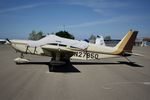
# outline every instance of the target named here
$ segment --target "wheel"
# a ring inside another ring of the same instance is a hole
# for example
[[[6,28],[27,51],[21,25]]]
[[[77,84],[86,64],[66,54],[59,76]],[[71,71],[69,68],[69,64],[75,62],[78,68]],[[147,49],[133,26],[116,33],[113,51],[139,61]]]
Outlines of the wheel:
[[[19,58],[24,58],[23,52],[22,54],[21,52],[21,57]]]

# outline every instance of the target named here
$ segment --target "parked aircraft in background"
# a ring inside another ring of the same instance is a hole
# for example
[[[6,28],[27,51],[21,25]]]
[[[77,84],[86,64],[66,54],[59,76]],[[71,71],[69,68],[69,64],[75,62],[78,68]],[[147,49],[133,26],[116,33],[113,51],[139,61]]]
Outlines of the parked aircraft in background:
[[[37,41],[25,40],[11,40],[7,39],[7,40],[9,43],[16,51],[21,53],[21,57],[15,59],[15,62],[19,63],[20,62],[27,62],[29,61],[23,58],[24,57],[23,54],[31,54],[35,55],[48,56],[52,58],[50,62],[51,65],[59,64],[70,63],[70,59],[92,60],[99,60],[103,58],[120,57],[122,57],[127,58],[127,57],[132,55],[133,54],[132,51],[133,45],[137,35],[138,31],[134,31],[130,30],[124,37],[115,47],[111,47],[104,45],[97,45],[101,42],[96,41],[96,44],[86,43],[88,42],[75,40],[70,39],[62,38],[55,35],[49,35]]]
[[[95,44],[100,45],[104,45],[105,47],[105,44],[103,36],[99,36],[99,34],[96,38]]]
[[[6,40],[4,39],[0,39],[0,44],[2,44],[6,43]]]

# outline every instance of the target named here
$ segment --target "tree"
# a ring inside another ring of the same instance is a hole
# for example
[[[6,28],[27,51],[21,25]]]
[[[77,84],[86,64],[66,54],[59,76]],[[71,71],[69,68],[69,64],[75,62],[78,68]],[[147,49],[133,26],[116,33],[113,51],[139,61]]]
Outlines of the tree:
[[[66,31],[61,31],[57,32],[54,34],[60,37],[71,39],[75,39],[75,37],[73,35]]]
[[[29,35],[28,39],[31,40],[38,40],[46,36],[44,34],[42,31],[38,32],[37,33],[34,29]],[[75,39],[73,35],[66,31],[58,31],[60,32],[52,33],[50,34],[54,34],[60,37],[71,39]]]
[[[34,29],[30,34],[29,32],[29,36],[28,39],[31,40],[35,40],[36,32]]]
[[[41,31],[37,33],[36,36],[36,40],[40,40],[39,39],[43,38],[43,34],[45,34]]]
[[[31,40],[38,40],[44,37],[44,33],[41,31],[37,33],[34,29],[29,35],[28,39]]]
[[[90,44],[91,43],[95,43],[96,38],[97,37],[92,34],[89,39]]]

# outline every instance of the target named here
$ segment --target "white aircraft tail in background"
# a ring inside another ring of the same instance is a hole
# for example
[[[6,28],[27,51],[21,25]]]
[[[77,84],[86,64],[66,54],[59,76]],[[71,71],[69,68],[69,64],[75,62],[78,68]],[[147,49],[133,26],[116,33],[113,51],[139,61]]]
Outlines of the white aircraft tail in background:
[[[105,44],[103,36],[99,36],[99,34],[96,38],[95,44],[98,45],[105,45]]]

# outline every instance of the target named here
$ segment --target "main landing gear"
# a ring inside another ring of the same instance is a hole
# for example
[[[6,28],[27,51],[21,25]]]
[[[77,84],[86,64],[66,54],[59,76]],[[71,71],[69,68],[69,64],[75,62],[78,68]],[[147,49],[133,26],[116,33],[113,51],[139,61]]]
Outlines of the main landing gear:
[[[129,58],[125,57],[124,57],[128,62],[130,64],[134,64],[134,62],[132,62]]]

